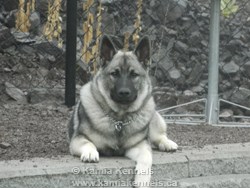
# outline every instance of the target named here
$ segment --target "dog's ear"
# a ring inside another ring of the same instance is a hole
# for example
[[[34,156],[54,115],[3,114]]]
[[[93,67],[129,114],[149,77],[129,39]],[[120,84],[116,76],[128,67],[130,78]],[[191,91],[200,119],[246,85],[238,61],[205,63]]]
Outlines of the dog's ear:
[[[106,35],[104,35],[101,40],[100,47],[100,57],[102,62],[102,66],[105,66],[108,61],[111,61],[116,52],[116,50],[110,38]]]
[[[149,37],[146,36],[142,38],[139,42],[135,50],[135,53],[139,61],[139,62],[143,63],[143,66],[148,67],[150,64],[151,50],[151,46]]]

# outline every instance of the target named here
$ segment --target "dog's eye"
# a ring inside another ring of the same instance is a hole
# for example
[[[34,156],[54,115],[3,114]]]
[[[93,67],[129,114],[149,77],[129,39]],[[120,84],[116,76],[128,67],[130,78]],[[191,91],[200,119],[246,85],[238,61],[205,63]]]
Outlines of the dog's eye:
[[[119,71],[117,70],[114,71],[109,74],[114,77],[118,77],[119,75]]]
[[[131,77],[135,78],[139,76],[139,74],[135,73],[137,72],[131,71],[130,76],[131,74]]]

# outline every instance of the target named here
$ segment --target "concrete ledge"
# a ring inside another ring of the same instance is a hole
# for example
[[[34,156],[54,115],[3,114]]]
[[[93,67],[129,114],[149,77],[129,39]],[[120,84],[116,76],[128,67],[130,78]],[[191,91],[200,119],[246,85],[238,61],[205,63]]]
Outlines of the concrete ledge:
[[[222,175],[212,176],[202,177],[190,178],[177,181],[179,182],[179,187],[184,188],[249,188],[250,184],[250,175],[248,174],[232,174],[228,175]]]
[[[74,187],[92,187],[89,185],[83,185],[82,181],[96,182],[100,184],[100,182],[109,182],[113,181],[126,182],[132,182],[134,176],[133,171],[135,163],[127,158],[108,157],[100,157],[100,163],[94,164],[81,163],[79,159],[71,156],[64,156],[51,159],[34,158],[30,160],[24,161],[12,160],[14,161],[0,161],[0,187],[7,188],[33,187],[40,188],[53,187],[51,188]],[[249,178],[244,178],[250,175],[250,142],[243,144],[234,144],[207,146],[201,149],[197,149],[190,147],[185,147],[180,151],[173,153],[154,152],[152,182],[167,181],[167,185],[171,185],[175,186],[177,181],[179,187],[199,187],[206,188],[200,182],[204,182],[208,177],[216,181],[222,179],[220,177],[225,177],[225,182],[235,182],[239,185],[238,178],[240,177],[240,183],[249,182]],[[102,185],[94,184],[98,187],[109,187],[106,185]],[[122,184],[121,187],[132,187]],[[154,187],[163,187],[161,186],[151,186]],[[240,176],[241,173],[245,175]],[[74,184],[78,182],[79,185]],[[227,178],[231,179],[228,181]]]

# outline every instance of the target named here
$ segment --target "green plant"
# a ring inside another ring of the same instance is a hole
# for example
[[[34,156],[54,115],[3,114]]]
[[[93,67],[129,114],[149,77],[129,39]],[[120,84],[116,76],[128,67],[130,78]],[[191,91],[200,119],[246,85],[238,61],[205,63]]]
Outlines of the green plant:
[[[240,6],[236,5],[236,0],[222,0],[221,3],[221,8],[222,14],[223,16],[228,17],[232,14],[233,14],[238,11],[239,7]]]

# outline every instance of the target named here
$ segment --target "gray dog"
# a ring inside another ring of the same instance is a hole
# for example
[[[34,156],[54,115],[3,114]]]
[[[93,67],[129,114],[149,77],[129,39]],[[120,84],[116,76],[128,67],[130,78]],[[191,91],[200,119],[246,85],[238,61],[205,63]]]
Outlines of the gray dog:
[[[152,88],[148,71],[150,59],[150,40],[146,37],[142,38],[134,51],[117,51],[112,42],[108,36],[104,36],[101,41],[100,54],[100,68],[98,72],[91,81],[82,87],[80,93],[80,100],[76,106],[69,126],[70,148],[71,155],[79,156],[82,161],[87,162],[99,162],[99,153],[103,155],[124,155],[136,162],[136,173],[134,182],[137,187],[149,187],[151,175],[143,173],[151,171],[152,159],[152,155],[151,146],[163,151],[167,151],[176,150],[179,145],[167,138],[166,132],[167,128],[165,121],[155,109],[155,104],[151,94]]]

